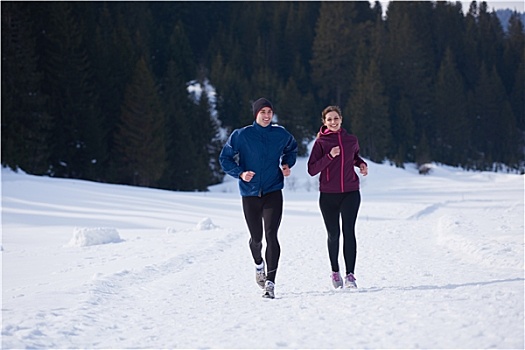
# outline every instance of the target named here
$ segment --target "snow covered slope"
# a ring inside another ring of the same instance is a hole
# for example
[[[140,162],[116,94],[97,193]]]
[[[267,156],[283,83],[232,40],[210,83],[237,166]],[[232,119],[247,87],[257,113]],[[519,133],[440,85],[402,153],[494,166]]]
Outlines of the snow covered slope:
[[[282,250],[274,300],[263,299],[254,279],[254,268],[248,248],[248,237],[235,180],[231,179],[205,193],[184,193],[24,175],[2,170],[2,348],[436,348],[524,348],[524,176],[473,172],[435,166],[430,175],[420,176],[415,169],[402,169],[370,163],[369,176],[362,178],[362,203],[357,224],[358,252],[356,271],[358,290],[350,291],[332,290],[329,277],[330,269],[326,247],[326,235],[318,206],[317,180],[306,175],[306,159],[300,159],[286,182],[284,215],[279,236]]]

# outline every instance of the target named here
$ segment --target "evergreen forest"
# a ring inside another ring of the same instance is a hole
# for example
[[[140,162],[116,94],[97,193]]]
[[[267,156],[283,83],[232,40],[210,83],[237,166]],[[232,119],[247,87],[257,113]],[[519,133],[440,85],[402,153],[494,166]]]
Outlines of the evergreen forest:
[[[489,11],[486,3],[473,1],[465,10],[460,2],[432,1],[394,1],[384,10],[378,1],[279,1],[271,2],[205,1],[85,2],[1,1],[1,85],[1,165],[31,174],[186,191],[205,191],[210,185],[222,182],[224,175],[218,163],[218,155],[231,130],[253,123],[251,101],[264,96],[273,102],[277,123],[287,128],[299,142],[299,155],[304,156],[321,125],[321,110],[334,103],[343,110],[343,126],[358,137],[362,156],[375,162],[388,161],[395,164],[436,162],[476,170],[525,171],[525,32],[520,13],[513,12],[505,31],[495,11]],[[188,86],[213,87],[199,94],[189,92]]]

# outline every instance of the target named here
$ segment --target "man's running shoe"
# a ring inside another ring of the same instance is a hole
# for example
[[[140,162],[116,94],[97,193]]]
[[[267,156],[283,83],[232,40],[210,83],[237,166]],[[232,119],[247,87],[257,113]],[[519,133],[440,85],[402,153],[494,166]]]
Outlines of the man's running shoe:
[[[271,281],[267,280],[265,283],[264,292],[263,297],[266,298],[274,299],[275,297],[274,290],[275,284]]]
[[[334,288],[338,289],[343,287],[343,282],[340,272],[332,272],[331,275],[332,285],[333,283]]]
[[[353,273],[349,273],[346,277],[345,275],[345,288],[357,288],[356,279]]]
[[[256,267],[256,282],[259,286],[259,287],[263,289],[265,288],[266,276],[264,262],[263,263],[261,268]]]

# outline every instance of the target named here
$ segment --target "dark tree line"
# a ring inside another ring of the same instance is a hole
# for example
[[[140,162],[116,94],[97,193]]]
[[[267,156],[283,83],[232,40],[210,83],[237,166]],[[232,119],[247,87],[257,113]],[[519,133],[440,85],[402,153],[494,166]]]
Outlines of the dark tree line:
[[[181,190],[203,190],[224,178],[216,158],[230,130],[252,123],[251,101],[263,95],[273,100],[279,124],[288,128],[300,143],[300,154],[304,156],[320,125],[320,112],[328,103],[342,106],[345,127],[359,137],[363,155],[376,162],[388,160],[397,164],[434,161],[478,170],[525,169],[525,32],[519,13],[512,13],[505,31],[495,12],[488,12],[487,3],[473,1],[467,10],[458,2],[390,2],[385,17],[378,1],[372,7],[368,1],[323,2],[1,2],[2,9],[2,165],[34,174]],[[189,82],[201,87],[214,86],[215,95],[188,93]]]

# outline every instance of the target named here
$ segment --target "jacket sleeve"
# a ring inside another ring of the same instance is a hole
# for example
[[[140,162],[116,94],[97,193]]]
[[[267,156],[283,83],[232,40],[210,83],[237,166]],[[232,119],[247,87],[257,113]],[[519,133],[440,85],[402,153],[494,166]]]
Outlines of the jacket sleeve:
[[[219,161],[222,168],[224,172],[233,177],[238,179],[242,173],[244,171],[235,160],[235,156],[239,153],[236,147],[236,141],[238,137],[238,131],[236,130],[229,136],[228,140],[221,151],[219,157]]]
[[[318,142],[315,142],[311,152],[309,158],[307,166],[308,168],[308,172],[310,176],[314,176],[321,172],[322,170],[326,168],[333,158],[328,154],[323,154],[322,148]]]
[[[283,151],[283,156],[281,161],[281,165],[287,164],[291,169],[294,165],[295,165],[297,156],[298,148],[297,143],[294,137],[290,134],[286,145]]]
[[[360,167],[361,164],[366,164],[364,165],[368,166],[366,162],[359,156],[359,146],[357,143],[356,147],[356,151],[354,155],[354,164],[356,167]]]

